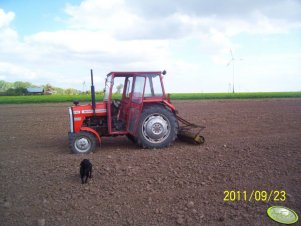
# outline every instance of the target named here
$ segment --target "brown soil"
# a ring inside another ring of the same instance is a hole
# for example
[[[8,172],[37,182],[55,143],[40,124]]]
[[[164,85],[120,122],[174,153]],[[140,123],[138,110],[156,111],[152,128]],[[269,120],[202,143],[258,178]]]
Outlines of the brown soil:
[[[95,153],[84,156],[69,154],[67,134],[69,128],[67,104],[0,105],[0,129],[0,226],[43,225],[51,226],[60,225],[72,226],[81,225],[249,225],[279,225],[267,217],[266,210],[271,205],[283,205],[291,208],[301,215],[301,99],[275,99],[266,100],[177,101],[173,102],[183,117],[195,123],[207,126],[204,132],[206,143],[200,147],[178,141],[170,148],[155,150],[142,150],[123,137],[103,138],[103,144]],[[274,201],[274,194],[268,202],[253,200],[224,202],[224,190],[247,191],[247,200],[253,190],[286,190],[286,201]],[[88,184],[82,185],[79,176],[79,163],[84,158],[89,158],[93,164],[93,177]]]

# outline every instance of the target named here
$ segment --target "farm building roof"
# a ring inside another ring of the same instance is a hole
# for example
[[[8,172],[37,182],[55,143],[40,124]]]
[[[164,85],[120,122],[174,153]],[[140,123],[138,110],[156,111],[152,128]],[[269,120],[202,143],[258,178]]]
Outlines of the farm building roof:
[[[36,87],[28,87],[27,90],[29,93],[43,93],[44,92],[44,88]]]

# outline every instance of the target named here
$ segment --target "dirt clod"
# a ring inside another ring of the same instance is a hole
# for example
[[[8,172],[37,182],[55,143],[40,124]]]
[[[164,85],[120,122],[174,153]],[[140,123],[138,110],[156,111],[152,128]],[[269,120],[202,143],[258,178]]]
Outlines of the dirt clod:
[[[218,218],[218,221],[222,222],[226,219],[222,216]]]
[[[45,219],[38,219],[37,224],[38,222],[38,226],[45,226],[46,222]]]
[[[3,203],[3,207],[8,209],[8,208],[12,207],[11,206],[10,202],[6,201]]]
[[[193,201],[189,201],[187,204],[188,209],[189,208],[192,208],[194,206],[194,202]]]
[[[185,222],[185,220],[183,216],[181,215],[180,214],[177,218],[176,223],[180,225],[183,225]]]

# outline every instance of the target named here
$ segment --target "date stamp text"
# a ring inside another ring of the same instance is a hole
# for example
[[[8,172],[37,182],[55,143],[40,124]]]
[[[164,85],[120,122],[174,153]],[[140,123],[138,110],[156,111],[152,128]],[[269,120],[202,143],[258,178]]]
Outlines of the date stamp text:
[[[222,199],[226,202],[243,201],[250,202],[254,201],[256,202],[260,201],[267,202],[273,201],[271,202],[284,202],[286,199],[286,191],[284,190],[254,190],[250,191],[242,190],[244,191],[236,190],[225,190],[224,193],[224,199]]]

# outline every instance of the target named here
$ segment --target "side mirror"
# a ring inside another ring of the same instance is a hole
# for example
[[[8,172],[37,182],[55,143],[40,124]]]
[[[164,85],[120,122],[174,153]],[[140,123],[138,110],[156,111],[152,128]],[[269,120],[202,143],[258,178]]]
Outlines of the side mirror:
[[[73,104],[76,106],[80,103],[78,102],[80,101],[76,100],[72,102],[74,103]]]
[[[166,70],[163,70],[162,74],[165,75],[167,73]]]

